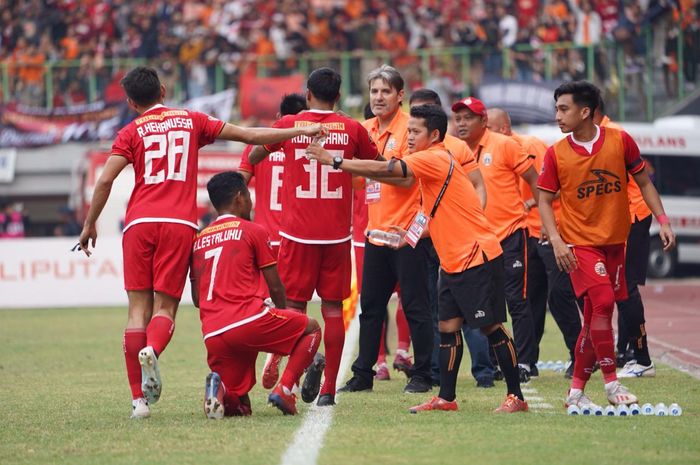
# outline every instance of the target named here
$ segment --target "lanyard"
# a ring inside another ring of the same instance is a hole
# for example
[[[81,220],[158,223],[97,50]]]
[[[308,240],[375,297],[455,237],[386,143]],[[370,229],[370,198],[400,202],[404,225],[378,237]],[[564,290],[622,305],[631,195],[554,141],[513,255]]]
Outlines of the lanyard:
[[[430,214],[430,217],[433,218],[445,192],[451,178],[453,172],[454,166],[454,159],[451,153],[448,150],[447,152],[450,158],[450,165],[448,173],[445,181],[440,192],[437,197],[433,208]]]

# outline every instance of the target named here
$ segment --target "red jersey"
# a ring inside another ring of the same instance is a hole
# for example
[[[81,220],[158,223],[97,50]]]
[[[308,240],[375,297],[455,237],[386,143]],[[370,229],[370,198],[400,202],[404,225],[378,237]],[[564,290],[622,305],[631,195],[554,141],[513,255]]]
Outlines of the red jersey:
[[[261,292],[262,269],[276,264],[269,242],[269,237],[263,227],[232,215],[222,215],[197,235],[194,242],[191,272],[191,278],[199,293],[200,317],[204,339],[248,323],[264,315],[268,309],[263,302],[264,297]]]
[[[350,232],[353,194],[351,174],[320,164],[315,160],[310,160],[306,157],[305,150],[312,141],[311,137],[299,136],[284,142],[265,146],[266,150],[270,152],[281,150],[285,153],[284,167],[285,175],[283,186],[283,208],[279,235],[293,241],[310,244],[328,244],[344,242],[351,239]],[[367,131],[360,123],[331,111],[307,110],[295,115],[287,115],[276,122],[272,127],[281,128],[298,127],[320,123],[330,131],[323,146],[333,156],[339,155],[346,159],[357,158],[374,160],[379,155],[376,146],[371,140]]]
[[[198,152],[200,148],[215,141],[223,128],[224,123],[205,114],[188,110],[170,109],[158,104],[148,110],[119,131],[112,147],[111,154],[125,157],[134,167],[135,185],[127,206],[124,231],[134,224],[146,222],[165,222],[180,223],[198,229],[196,199],[198,164]]]
[[[255,196],[255,207],[253,221],[266,229],[271,238],[273,246],[278,246],[280,242],[279,230],[282,208],[281,200],[285,153],[280,151],[270,153],[267,158],[255,165],[251,165],[248,157],[254,146],[247,146],[242,155],[239,170],[249,172],[256,179]]]

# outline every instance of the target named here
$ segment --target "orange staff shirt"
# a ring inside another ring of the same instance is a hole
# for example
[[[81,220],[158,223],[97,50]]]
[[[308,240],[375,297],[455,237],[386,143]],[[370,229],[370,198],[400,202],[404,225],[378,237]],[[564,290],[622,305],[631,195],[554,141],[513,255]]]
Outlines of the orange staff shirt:
[[[488,199],[485,214],[499,240],[502,241],[514,232],[525,227],[525,211],[519,188],[520,175],[533,166],[533,162],[522,147],[512,137],[486,130],[479,143],[475,154],[486,188]]]
[[[446,273],[458,273],[484,263],[484,256],[490,261],[503,253],[498,239],[492,231],[480,205],[480,201],[474,188],[460,164],[455,160],[454,171],[434,217],[430,220],[429,227],[432,240],[440,260],[440,266]],[[450,158],[444,143],[436,143],[426,150],[410,154],[404,160],[422,186],[423,210],[426,215],[430,214],[449,172]]]
[[[415,183],[410,189],[381,183],[380,201],[368,204],[368,230],[379,230],[390,231],[390,226],[395,225],[407,229],[420,208],[421,196],[419,183]],[[409,115],[403,111],[399,110],[389,125],[383,132],[379,133],[379,119],[375,117],[363,122],[363,126],[368,130],[370,136],[376,145],[380,154],[387,160],[393,157],[401,159],[408,155],[407,134]]]

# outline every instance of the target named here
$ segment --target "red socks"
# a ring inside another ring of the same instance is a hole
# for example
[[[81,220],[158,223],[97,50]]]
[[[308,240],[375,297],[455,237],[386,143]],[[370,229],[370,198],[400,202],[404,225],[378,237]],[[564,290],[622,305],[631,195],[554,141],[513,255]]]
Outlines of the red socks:
[[[141,386],[141,366],[138,357],[139,351],[146,346],[146,330],[143,328],[128,328],[124,331],[123,346],[128,379],[132,395],[132,399],[136,399],[144,397]]]
[[[291,390],[294,385],[300,378],[305,369],[311,364],[321,342],[321,331],[320,328],[306,335],[302,335],[298,340],[291,353],[280,383],[285,387]]]
[[[336,389],[336,383],[341,360],[345,337],[345,330],[342,315],[342,307],[329,307],[322,305],[321,309],[324,321],[324,342],[326,362],[326,366],[324,372],[324,381],[320,391],[320,395],[327,394],[335,395]]]
[[[174,321],[168,316],[160,314],[153,317],[148,325],[146,330],[147,338],[147,342],[141,348],[148,346],[153,347],[157,357],[159,357],[170,341],[174,331]]]
[[[403,309],[402,303],[399,297],[396,315],[397,332],[398,340],[398,345],[397,349],[400,350],[408,351],[410,347],[411,341],[410,329]]]

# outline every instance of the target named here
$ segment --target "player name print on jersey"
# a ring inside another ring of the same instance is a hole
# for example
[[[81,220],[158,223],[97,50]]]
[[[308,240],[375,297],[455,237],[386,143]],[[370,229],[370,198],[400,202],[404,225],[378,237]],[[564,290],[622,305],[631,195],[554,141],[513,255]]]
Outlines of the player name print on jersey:
[[[226,222],[228,223],[219,224],[211,228],[204,229],[197,238],[194,245],[193,251],[220,244],[224,242],[233,240],[237,241],[241,239],[243,230],[237,229],[241,223],[238,221]]]

